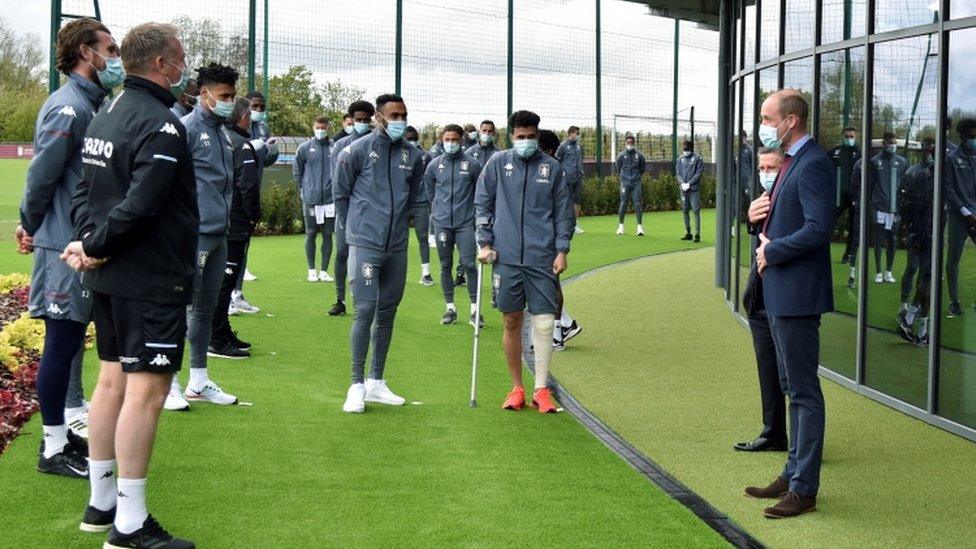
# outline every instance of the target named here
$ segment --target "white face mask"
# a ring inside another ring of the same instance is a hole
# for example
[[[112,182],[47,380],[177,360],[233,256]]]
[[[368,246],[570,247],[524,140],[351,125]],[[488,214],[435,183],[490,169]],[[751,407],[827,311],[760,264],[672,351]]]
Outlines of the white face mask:
[[[626,144],[626,149],[627,151],[631,151],[635,148],[634,144]]]
[[[766,192],[770,192],[775,182],[779,172],[759,172],[759,181],[761,185]]]
[[[317,140],[324,140],[328,134],[326,129],[314,129],[313,132]]]

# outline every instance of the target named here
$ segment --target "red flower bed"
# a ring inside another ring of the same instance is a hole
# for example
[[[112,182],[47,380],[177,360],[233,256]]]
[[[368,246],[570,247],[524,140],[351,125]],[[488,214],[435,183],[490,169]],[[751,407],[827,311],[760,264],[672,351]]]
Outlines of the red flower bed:
[[[14,374],[0,364],[0,455],[4,452],[21,428],[39,408],[36,393],[36,378],[39,365],[39,356],[35,353],[21,352],[18,356],[20,365]],[[0,326],[4,326],[17,318],[27,310],[29,287],[22,287],[5,294],[0,294]]]

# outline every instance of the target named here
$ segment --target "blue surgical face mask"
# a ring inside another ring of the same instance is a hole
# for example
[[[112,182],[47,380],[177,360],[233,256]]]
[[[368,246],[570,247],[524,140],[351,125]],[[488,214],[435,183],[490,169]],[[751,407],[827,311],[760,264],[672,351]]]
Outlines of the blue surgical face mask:
[[[220,101],[208,90],[206,91],[214,101],[214,105],[212,109],[213,114],[222,118],[229,118],[234,108],[234,101]]]
[[[262,111],[250,110],[252,122],[264,122],[266,119],[266,112]]]
[[[452,155],[458,153],[460,150],[460,143],[455,142],[451,142],[445,141],[443,144],[445,154]]]
[[[773,186],[778,175],[778,172],[759,172],[759,181],[761,185],[766,192],[770,192]]]
[[[692,155],[692,151],[691,151],[685,150],[687,151],[683,151],[683,155],[686,157],[690,157]]]
[[[174,84],[170,79],[163,74],[164,77],[170,85],[170,90],[173,95],[178,98],[180,97],[187,86],[189,82],[189,66],[185,66],[181,71],[181,76],[179,81]],[[164,61],[175,68],[176,66],[168,61]]]
[[[481,132],[480,137],[481,142],[487,144],[494,142],[496,136],[492,133],[486,132]]]
[[[324,140],[327,136],[328,134],[326,129],[313,129],[313,131],[314,135],[317,140]]]
[[[846,138],[843,140],[843,144],[848,147],[852,147],[855,146],[855,139],[853,138]]]
[[[344,126],[344,132],[348,135],[353,133],[354,129],[354,125],[350,124],[351,125]]]
[[[782,145],[785,138],[793,129],[788,130],[782,138],[778,137],[778,128],[785,120],[785,119],[775,126],[760,125],[758,134],[760,139],[764,146],[772,148],[780,148]]]
[[[370,130],[370,123],[354,122],[354,131],[359,135],[363,135]]]
[[[407,125],[406,121],[387,121],[387,125],[385,130],[390,139],[394,141],[401,139],[407,129]]]
[[[629,143],[625,145],[626,150],[628,151],[632,151],[635,149],[635,145],[630,143]]]
[[[478,135],[476,131],[471,131],[467,133],[467,135],[468,139],[473,141],[474,140],[476,139]]]
[[[120,85],[124,80],[125,74],[120,57],[105,57],[93,49],[89,48],[96,55],[102,58],[105,63],[105,69],[100,71],[89,63],[96,72],[99,81],[102,87],[106,89],[110,89]]]
[[[419,147],[420,145],[420,144],[419,140],[408,140],[408,142],[415,146]]]
[[[516,153],[522,158],[529,158],[538,150],[538,139],[522,139],[520,140],[516,140],[513,145]]]
[[[897,150],[897,145],[886,145],[884,149],[887,153],[891,154],[895,154]]]

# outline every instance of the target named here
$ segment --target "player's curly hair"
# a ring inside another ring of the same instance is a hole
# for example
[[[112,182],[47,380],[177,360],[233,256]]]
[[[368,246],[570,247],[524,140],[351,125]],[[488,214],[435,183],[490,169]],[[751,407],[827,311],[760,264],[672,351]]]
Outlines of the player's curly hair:
[[[229,66],[223,65],[216,63],[211,63],[204,67],[196,68],[197,76],[196,81],[199,88],[210,84],[226,84],[236,86],[239,75],[237,71]]]
[[[508,120],[508,128],[511,133],[517,127],[533,127],[537,128],[540,122],[540,118],[536,113],[525,110],[521,110],[513,113]]]

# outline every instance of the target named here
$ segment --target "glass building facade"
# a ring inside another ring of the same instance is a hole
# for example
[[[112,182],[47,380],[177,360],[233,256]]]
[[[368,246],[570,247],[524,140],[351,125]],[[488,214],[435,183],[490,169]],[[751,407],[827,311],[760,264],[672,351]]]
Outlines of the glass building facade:
[[[770,93],[782,88],[795,88],[808,99],[811,109],[809,131],[832,160],[837,171],[836,205],[838,216],[831,246],[835,311],[822,317],[821,360],[824,375],[858,392],[965,437],[976,440],[976,0],[732,0],[723,4],[729,23],[722,36],[730,46],[728,91],[720,101],[728,109],[726,187],[719,231],[718,276],[731,309],[742,316],[741,295],[754,260],[754,243],[745,228],[747,205],[761,192],[756,175],[760,104]],[[843,142],[853,136],[853,146]]]

